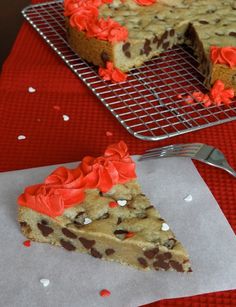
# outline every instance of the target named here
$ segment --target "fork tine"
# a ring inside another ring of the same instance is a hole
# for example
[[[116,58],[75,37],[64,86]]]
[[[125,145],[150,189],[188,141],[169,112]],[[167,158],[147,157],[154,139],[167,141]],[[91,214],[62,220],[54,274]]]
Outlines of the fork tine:
[[[185,149],[189,149],[198,150],[204,145],[201,143],[187,143],[185,144],[179,144],[164,146],[164,147],[148,149],[145,153],[150,152],[156,152],[160,150],[172,150]]]
[[[203,145],[204,144],[198,143],[192,143],[188,144],[181,144],[171,145],[159,148],[155,148],[150,150],[148,150],[138,159],[140,160],[155,157],[171,157],[176,156],[189,157],[193,157],[200,149]]]

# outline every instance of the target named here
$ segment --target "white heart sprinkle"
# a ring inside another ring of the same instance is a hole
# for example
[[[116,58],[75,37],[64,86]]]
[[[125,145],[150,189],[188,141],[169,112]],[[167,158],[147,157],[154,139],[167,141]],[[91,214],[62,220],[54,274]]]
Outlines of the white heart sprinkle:
[[[64,114],[63,117],[64,122],[65,121],[69,121],[70,117],[69,116]]]
[[[118,205],[123,207],[123,206],[127,205],[127,200],[117,200]]]
[[[29,93],[33,93],[36,92],[36,89],[32,87],[29,87],[28,90]]]
[[[161,229],[163,231],[168,231],[169,229],[169,228],[168,224],[164,223],[163,222]]]
[[[91,223],[93,221],[89,218],[85,218],[84,221],[84,223],[82,224],[86,225]]]
[[[45,287],[47,287],[50,283],[49,279],[40,279],[40,283]]]
[[[192,195],[190,194],[188,195],[183,199],[187,202],[191,202],[193,199]]]
[[[16,138],[19,140],[23,140],[26,139],[26,136],[24,135],[20,135]]]

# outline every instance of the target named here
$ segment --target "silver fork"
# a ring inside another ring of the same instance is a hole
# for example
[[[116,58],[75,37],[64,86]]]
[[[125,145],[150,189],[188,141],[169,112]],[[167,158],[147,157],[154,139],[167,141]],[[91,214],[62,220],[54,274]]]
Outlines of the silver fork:
[[[236,177],[236,172],[228,163],[223,153],[218,149],[212,146],[200,143],[188,143],[186,144],[179,144],[171,145],[159,148],[155,148],[147,151],[138,159],[141,160],[152,158],[180,157],[188,157],[222,169],[226,171],[235,177]]]

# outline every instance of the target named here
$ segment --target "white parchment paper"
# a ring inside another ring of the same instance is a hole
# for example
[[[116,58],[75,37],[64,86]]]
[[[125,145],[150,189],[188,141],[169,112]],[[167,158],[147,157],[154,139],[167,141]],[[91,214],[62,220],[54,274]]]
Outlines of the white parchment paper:
[[[94,307],[104,306],[115,307],[135,307],[165,298],[173,298],[236,288],[236,242],[235,235],[223,214],[219,206],[190,160],[183,158],[172,159],[148,160],[137,163],[137,171],[143,190],[157,207],[172,229],[187,249],[191,258],[193,273],[187,274],[172,272],[149,271],[143,272],[115,263],[103,261],[84,254],[69,252],[61,248],[39,243],[32,243],[28,249],[22,244],[25,239],[19,229],[17,222],[17,197],[23,190],[25,186],[41,182],[56,166],[9,172],[0,174],[0,231],[1,235],[0,256],[0,306],[19,307],[56,307]],[[111,295],[107,297],[100,297],[99,291],[105,288],[111,291]],[[45,288],[40,282],[41,277],[51,280],[49,286]],[[192,194],[193,199],[190,203],[183,200],[188,194]],[[73,168],[76,164],[66,164]]]

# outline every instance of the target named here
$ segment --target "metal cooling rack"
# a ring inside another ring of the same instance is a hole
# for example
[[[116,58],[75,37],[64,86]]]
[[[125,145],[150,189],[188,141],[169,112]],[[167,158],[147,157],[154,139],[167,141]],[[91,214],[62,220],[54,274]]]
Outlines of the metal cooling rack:
[[[52,2],[28,6],[22,12],[24,17],[61,58],[66,64],[88,87],[100,100],[103,104],[127,130],[127,131],[139,139],[155,141],[179,135],[215,125],[231,121],[236,119],[236,100],[229,106],[211,106],[207,108],[196,102],[190,105],[186,104],[183,99],[179,98],[182,95],[186,96],[197,90],[206,91],[203,81],[203,77],[196,67],[198,63],[187,49],[179,46],[167,51],[160,56],[149,61],[141,67],[130,71],[127,81],[119,84],[112,84],[105,81],[100,78],[97,73],[97,68],[84,61],[75,54],[70,48],[66,39],[66,32],[64,24],[63,7],[62,0]]]

